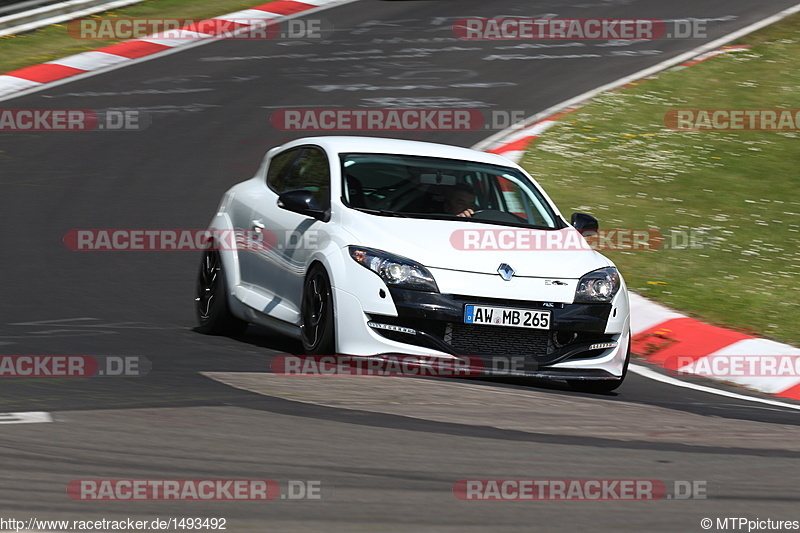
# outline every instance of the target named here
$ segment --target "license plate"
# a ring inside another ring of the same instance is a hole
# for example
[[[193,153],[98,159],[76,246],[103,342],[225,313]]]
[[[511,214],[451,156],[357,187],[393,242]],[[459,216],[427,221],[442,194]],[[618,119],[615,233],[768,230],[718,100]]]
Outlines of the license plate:
[[[464,322],[467,324],[473,324],[503,326],[537,329],[549,329],[551,322],[551,312],[527,309],[486,306],[471,304],[467,304],[465,308]]]

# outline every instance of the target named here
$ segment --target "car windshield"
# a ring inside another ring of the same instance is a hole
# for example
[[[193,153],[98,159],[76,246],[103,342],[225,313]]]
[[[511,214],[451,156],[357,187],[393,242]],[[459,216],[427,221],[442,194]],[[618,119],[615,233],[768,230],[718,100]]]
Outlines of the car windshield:
[[[383,215],[398,215],[416,218],[448,219],[535,227],[547,229],[561,229],[560,222],[549,204],[526,176],[516,169],[476,162],[405,155],[349,153],[341,155],[343,183],[343,200],[348,207]]]

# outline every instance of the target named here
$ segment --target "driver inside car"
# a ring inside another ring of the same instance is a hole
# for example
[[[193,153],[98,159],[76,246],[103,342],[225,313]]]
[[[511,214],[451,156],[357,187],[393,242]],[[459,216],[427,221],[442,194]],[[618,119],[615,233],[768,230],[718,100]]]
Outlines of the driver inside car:
[[[459,183],[446,190],[445,197],[443,204],[445,213],[461,217],[471,217],[474,213],[476,196],[474,188],[470,185],[466,183]]]

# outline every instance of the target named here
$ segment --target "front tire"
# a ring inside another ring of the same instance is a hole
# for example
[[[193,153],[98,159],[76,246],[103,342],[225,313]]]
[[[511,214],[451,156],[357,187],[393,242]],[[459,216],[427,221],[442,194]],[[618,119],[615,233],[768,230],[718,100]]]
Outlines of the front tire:
[[[333,355],[335,351],[335,329],[332,289],[328,275],[323,267],[316,265],[310,269],[305,281],[301,307],[302,324],[301,328],[303,345],[306,355]]]
[[[211,335],[229,335],[234,336],[242,334],[247,327],[247,323],[231,314],[228,306],[227,293],[227,285],[220,255],[217,250],[210,249],[204,251],[199,270],[196,288],[195,308],[199,332]]]

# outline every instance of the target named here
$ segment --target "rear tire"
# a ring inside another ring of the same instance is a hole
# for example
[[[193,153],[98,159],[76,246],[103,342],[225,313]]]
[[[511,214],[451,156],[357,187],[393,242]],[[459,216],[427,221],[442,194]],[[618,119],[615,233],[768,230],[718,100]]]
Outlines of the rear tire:
[[[303,347],[307,355],[333,355],[335,351],[335,327],[332,292],[330,280],[323,266],[316,265],[309,270],[305,280],[301,308],[302,323],[301,327]]]
[[[622,374],[618,379],[608,380],[567,380],[568,385],[574,390],[579,392],[596,393],[607,393],[616,390],[623,382],[626,376],[630,359],[630,340],[629,338],[628,348],[623,368]]]
[[[234,336],[241,335],[247,327],[248,323],[231,314],[228,305],[227,285],[219,252],[213,249],[204,250],[199,270],[196,288],[195,309],[198,322],[198,330],[203,333],[213,335],[227,335]]]

